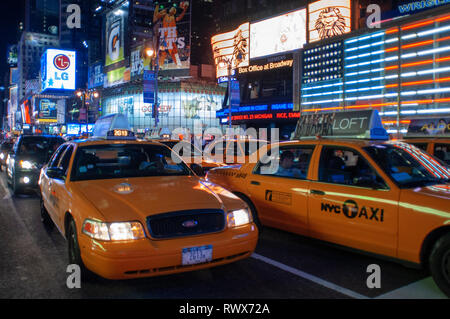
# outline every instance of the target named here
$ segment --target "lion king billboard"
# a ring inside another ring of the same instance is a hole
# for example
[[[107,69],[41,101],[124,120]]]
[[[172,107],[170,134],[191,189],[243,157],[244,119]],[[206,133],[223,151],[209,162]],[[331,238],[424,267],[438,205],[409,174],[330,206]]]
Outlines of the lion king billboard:
[[[309,43],[322,40],[347,33],[351,31],[351,0],[319,0],[308,5],[309,19]]]

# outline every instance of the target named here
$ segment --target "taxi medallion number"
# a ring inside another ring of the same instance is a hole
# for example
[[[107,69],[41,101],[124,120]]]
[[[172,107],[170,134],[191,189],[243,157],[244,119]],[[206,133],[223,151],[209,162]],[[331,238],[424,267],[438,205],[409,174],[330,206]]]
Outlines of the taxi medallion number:
[[[203,246],[195,247],[183,248],[182,251],[182,265],[189,265],[202,263],[211,261],[212,259],[212,245],[207,245]]]

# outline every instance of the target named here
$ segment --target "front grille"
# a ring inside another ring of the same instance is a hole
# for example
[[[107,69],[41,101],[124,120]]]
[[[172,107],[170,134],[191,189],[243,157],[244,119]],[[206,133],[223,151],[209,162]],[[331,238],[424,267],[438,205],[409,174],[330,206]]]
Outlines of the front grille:
[[[217,232],[223,230],[225,226],[225,215],[223,210],[215,209],[200,209],[198,210],[190,210],[180,211],[156,215],[147,217],[147,223],[151,238],[164,239],[185,236],[189,236]]]

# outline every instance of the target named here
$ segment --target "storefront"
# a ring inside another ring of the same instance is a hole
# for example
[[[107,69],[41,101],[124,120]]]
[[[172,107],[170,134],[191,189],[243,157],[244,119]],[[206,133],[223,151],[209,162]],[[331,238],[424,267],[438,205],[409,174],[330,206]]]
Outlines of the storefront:
[[[194,131],[194,125],[198,125],[199,120],[203,129],[220,126],[220,121],[216,117],[216,113],[221,107],[225,92],[225,89],[212,84],[208,84],[191,82],[183,82],[165,83],[159,83],[158,98],[159,106],[158,123],[155,123],[155,118],[152,117],[152,104],[144,103],[142,85],[127,85],[121,88],[117,88],[103,91],[102,96],[102,114],[122,113],[126,115],[132,128],[137,132],[141,133],[147,130],[161,129],[173,131],[175,129],[182,128]]]

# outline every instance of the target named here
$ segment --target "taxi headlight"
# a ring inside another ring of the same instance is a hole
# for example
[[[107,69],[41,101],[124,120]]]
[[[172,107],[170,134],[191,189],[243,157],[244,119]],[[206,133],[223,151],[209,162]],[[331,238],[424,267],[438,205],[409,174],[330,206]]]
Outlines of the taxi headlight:
[[[252,221],[251,215],[248,210],[249,209],[240,209],[238,210],[232,211],[227,214],[227,223],[229,228],[236,227],[248,224]]]
[[[37,168],[36,164],[26,160],[24,161],[20,161],[20,164],[21,168],[26,169],[32,169]]]
[[[145,238],[144,228],[140,222],[123,222],[107,223],[86,219],[84,223],[82,228],[82,232],[92,238],[100,240],[110,241],[131,240],[135,240]]]

